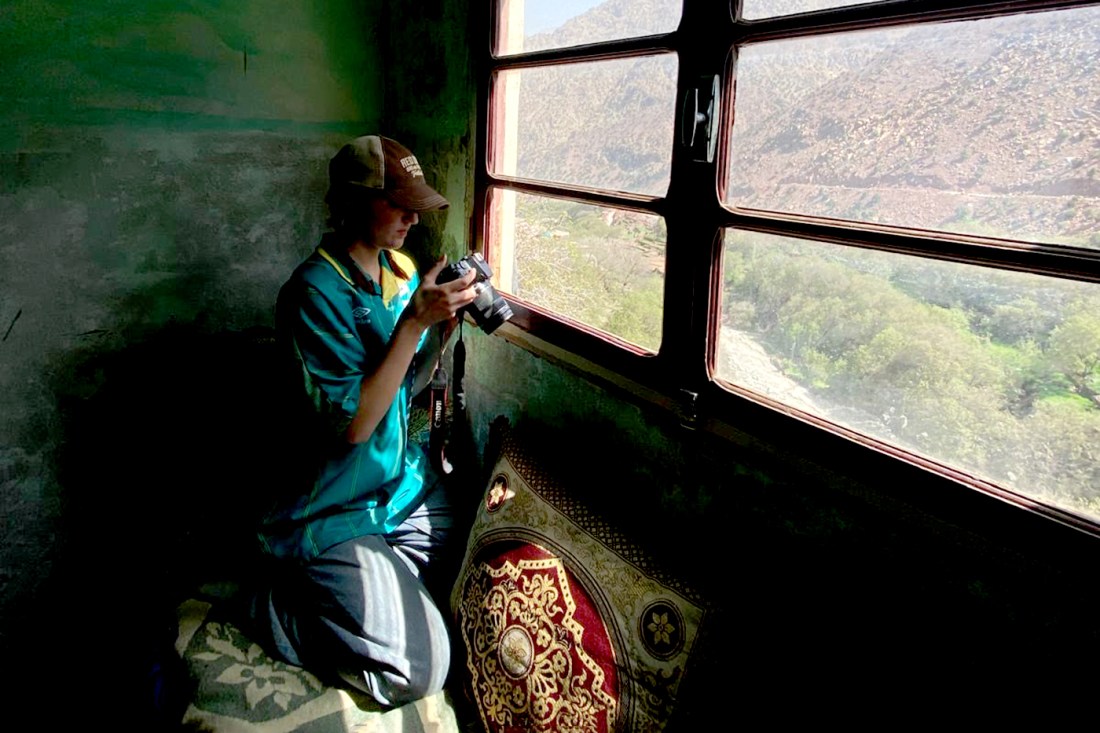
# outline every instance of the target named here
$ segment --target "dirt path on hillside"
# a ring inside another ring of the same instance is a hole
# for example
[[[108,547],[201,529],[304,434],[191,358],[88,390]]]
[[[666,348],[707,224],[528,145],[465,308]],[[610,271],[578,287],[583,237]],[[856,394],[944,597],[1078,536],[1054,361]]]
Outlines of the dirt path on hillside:
[[[806,389],[782,373],[764,347],[749,333],[728,328],[722,328],[718,377],[796,408],[886,441],[897,442],[898,438],[890,427],[888,416],[878,416],[849,405],[839,405],[820,398],[816,398]]]
[[[822,413],[822,407],[815,402],[808,391],[785,375],[776,367],[767,351],[749,333],[729,328],[722,328],[718,368],[719,377],[802,410],[818,414]]]

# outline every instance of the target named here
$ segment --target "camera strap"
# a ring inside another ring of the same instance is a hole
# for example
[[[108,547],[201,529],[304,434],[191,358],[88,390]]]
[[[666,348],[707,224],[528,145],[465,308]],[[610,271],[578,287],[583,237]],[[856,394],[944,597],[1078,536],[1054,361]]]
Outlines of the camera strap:
[[[450,425],[447,416],[449,378],[444,366],[441,352],[440,361],[435,370],[430,385],[430,425],[429,446],[430,458],[435,469],[446,476],[455,470],[447,455]],[[462,322],[460,319],[458,339],[454,350],[453,365],[455,375],[453,393],[455,402],[452,419],[465,420],[465,396],[463,384],[465,367],[465,347],[462,338]]]

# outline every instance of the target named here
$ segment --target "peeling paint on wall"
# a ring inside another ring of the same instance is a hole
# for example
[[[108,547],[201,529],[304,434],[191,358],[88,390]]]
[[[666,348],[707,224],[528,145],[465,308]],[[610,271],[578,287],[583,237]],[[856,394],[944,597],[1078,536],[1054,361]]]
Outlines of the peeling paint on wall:
[[[112,541],[72,546],[79,520],[71,512],[96,491],[112,506],[111,465],[95,465],[103,454],[75,450],[121,425],[110,422],[110,399],[119,393],[119,363],[145,364],[162,372],[150,375],[138,409],[125,412],[143,435],[156,436],[180,405],[174,401],[198,374],[134,356],[142,346],[187,335],[196,349],[213,349],[206,336],[270,325],[276,290],[296,263],[311,250],[323,228],[327,160],[348,137],[382,126],[385,87],[379,25],[385,0],[278,3],[212,0],[81,3],[74,0],[17,0],[0,5],[0,230],[0,592],[0,651],[20,677],[28,676],[8,652],[33,637],[33,624],[55,622],[47,594],[94,591],[59,587],[61,577],[136,584],[112,590],[129,599],[144,579],[119,577],[120,547]],[[244,394],[238,403],[206,404],[214,420],[220,409],[239,414],[261,395]],[[72,419],[94,401],[100,423]],[[129,461],[123,446],[108,443],[113,461]],[[143,516],[140,502],[123,509]],[[101,477],[104,486],[89,486],[89,476]],[[150,478],[151,497],[163,483]],[[79,566],[94,561],[95,574]]]

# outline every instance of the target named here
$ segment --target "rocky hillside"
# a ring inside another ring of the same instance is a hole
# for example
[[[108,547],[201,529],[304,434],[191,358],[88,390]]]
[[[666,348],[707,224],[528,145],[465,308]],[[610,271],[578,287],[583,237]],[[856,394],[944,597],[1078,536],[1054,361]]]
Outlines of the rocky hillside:
[[[756,44],[743,47],[739,55],[728,199],[731,204],[749,207],[1100,247],[1100,9],[1082,9]],[[605,62],[522,72],[520,109],[520,175],[658,195],[666,191],[673,136],[676,60],[670,56],[633,62]],[[641,35],[668,29],[668,0],[609,0],[550,33],[529,38],[533,47],[568,46],[607,38],[610,27]],[[805,9],[804,1],[768,5],[779,11]]]

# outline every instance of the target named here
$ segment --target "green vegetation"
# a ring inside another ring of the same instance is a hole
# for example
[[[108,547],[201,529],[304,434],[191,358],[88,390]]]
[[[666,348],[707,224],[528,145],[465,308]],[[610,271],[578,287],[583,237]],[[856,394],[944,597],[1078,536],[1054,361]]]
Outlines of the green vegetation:
[[[517,200],[516,261],[517,281],[513,288],[515,294],[535,304],[653,351],[659,349],[662,321],[665,238],[664,222],[657,217],[549,199],[521,195]]]
[[[1096,117],[1082,101],[1095,98],[1096,7],[1022,14],[959,23],[921,25],[745,44],[738,49],[733,119],[726,159],[725,203],[734,206],[1027,242],[1100,249]],[[756,388],[782,400],[797,400],[828,419],[1059,505],[1100,517],[1100,300],[1092,284],[873,253],[853,248],[729,232],[724,255],[720,376],[726,368]],[[668,188],[676,65],[671,55],[522,69],[516,175],[539,180],[661,196]],[[659,348],[665,239],[660,220],[552,199],[520,196],[516,232],[516,294],[534,303],[653,350]],[[546,48],[586,43],[603,30],[603,15],[581,16],[544,39]],[[632,23],[655,14],[656,0],[629,2]]]
[[[782,376],[808,392],[819,414],[865,433],[1075,511],[1100,515],[1100,310],[1100,296],[1084,284],[749,233],[727,232],[724,266],[723,327],[748,333],[763,347]],[[653,351],[661,345],[665,223],[654,217],[547,198],[517,197],[515,294],[530,302]]]
[[[823,414],[867,433],[1079,512],[1100,513],[1100,489],[1096,481],[1100,465],[1100,300],[1086,285],[871,253],[761,235],[731,234],[727,242],[724,323],[750,333],[764,346],[784,375],[810,391]]]

